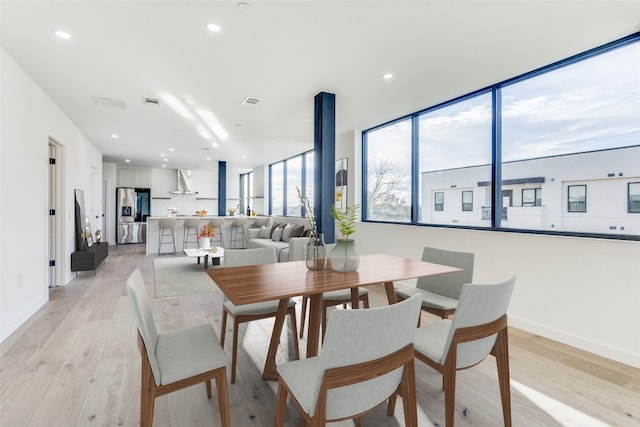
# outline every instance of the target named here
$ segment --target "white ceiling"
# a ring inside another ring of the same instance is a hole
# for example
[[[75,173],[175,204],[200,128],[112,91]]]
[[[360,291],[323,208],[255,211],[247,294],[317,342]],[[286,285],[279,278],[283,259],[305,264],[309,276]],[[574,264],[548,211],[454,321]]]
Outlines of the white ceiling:
[[[238,1],[0,1],[1,46],[9,53],[102,152],[105,161],[120,163],[129,158],[132,165],[209,170],[215,169],[218,160],[226,160],[230,168],[250,168],[298,154],[313,147],[313,96],[322,91],[336,94],[336,134],[365,129],[581,52],[640,30],[640,0],[484,1],[480,0],[418,1],[284,1],[246,0],[250,7],[241,8]],[[95,105],[92,96],[124,101],[125,109]],[[61,29],[72,35],[68,41],[53,36],[53,29]],[[159,106],[143,105],[145,96],[161,100]],[[211,22],[220,25],[221,31],[213,34],[204,27]],[[261,99],[257,105],[241,105],[246,96]],[[213,139],[207,139],[198,132],[203,125]],[[385,71],[395,74],[391,81],[380,78]],[[180,108],[187,112],[191,119],[179,115]]]

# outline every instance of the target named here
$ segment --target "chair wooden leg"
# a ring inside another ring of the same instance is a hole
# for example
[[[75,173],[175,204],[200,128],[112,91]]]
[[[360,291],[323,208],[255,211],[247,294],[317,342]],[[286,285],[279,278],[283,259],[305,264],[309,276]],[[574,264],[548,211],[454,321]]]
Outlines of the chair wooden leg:
[[[140,357],[142,358],[141,377],[141,393],[140,426],[143,427],[152,427],[153,422],[155,399],[155,390],[156,386],[150,364],[145,353]]]
[[[388,404],[387,413],[388,416],[393,416],[394,414],[398,393],[397,391],[392,394],[388,400]]]
[[[210,380],[206,380],[208,381],[205,381],[207,395],[208,399],[211,399],[212,395],[211,381]]]
[[[369,299],[368,294],[365,294],[363,297],[363,306],[364,308],[368,308],[370,307],[369,303]]]
[[[500,391],[502,404],[503,418],[505,427],[511,427],[512,423],[511,416],[510,381],[509,363],[508,342],[507,330],[505,327],[498,335],[494,349],[494,353],[496,360]]]
[[[275,422],[274,425],[276,427],[284,427],[284,423],[286,411],[287,396],[287,392],[284,386],[279,382],[278,386],[276,408]]]
[[[233,332],[233,337],[232,342],[233,340],[232,351],[232,357],[231,384],[234,384],[236,379],[236,365],[237,359],[238,337],[238,319],[234,317]]]
[[[445,423],[447,427],[454,427],[455,403],[455,394],[456,372],[456,363],[457,359],[455,346],[452,346],[449,351],[442,374],[443,374],[443,386],[445,397]]]
[[[221,323],[220,340],[221,347],[223,347],[224,348],[226,332],[227,317],[227,313],[223,306]]]
[[[356,417],[358,418],[354,418],[354,422],[356,427],[362,427],[362,421],[361,417]]]
[[[417,403],[415,377],[415,366],[413,358],[404,366],[403,377],[401,386],[403,401],[403,405],[405,420],[405,427],[418,427],[417,410]]]
[[[327,306],[323,304],[322,313],[322,332],[321,341],[323,344],[325,335],[327,321],[327,317],[328,311]]]
[[[306,309],[307,307],[308,297],[304,296],[303,295],[302,302],[301,318],[300,325],[301,323],[300,329],[299,338],[302,339],[304,334],[304,330],[306,322]]]
[[[227,382],[226,371],[226,367],[221,368],[220,374],[215,377],[217,393],[218,393],[219,413],[220,411],[221,425],[224,427],[230,427],[230,415],[228,395]]]
[[[294,347],[295,359],[298,360],[300,359],[300,354],[298,340],[296,315],[295,311],[295,307],[291,307],[289,310],[289,314]]]

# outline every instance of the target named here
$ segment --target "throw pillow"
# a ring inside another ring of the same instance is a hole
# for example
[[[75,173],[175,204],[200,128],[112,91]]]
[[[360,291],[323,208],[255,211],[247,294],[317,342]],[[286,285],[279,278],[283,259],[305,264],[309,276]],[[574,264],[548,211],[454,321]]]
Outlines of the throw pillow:
[[[297,225],[299,226],[294,226],[291,233],[290,238],[299,237],[301,237],[304,231],[304,226],[302,225]]]
[[[270,237],[272,236],[274,231],[279,227],[284,227],[284,225],[276,222],[274,222],[271,227],[271,230]]]
[[[270,227],[268,228],[264,226],[263,225],[260,229],[260,230],[258,233],[258,238],[259,238],[270,239],[271,229]]]
[[[282,235],[284,228],[282,227],[277,227],[273,232],[271,236],[271,240],[276,242],[281,240]]]
[[[294,225],[289,223],[284,227],[281,239],[284,242],[289,242],[289,241]]]

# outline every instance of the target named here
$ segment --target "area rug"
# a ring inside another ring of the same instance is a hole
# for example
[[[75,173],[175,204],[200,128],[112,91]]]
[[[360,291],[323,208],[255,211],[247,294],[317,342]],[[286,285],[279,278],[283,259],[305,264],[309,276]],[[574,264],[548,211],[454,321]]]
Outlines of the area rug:
[[[203,260],[198,265],[195,258],[183,257],[156,257],[154,261],[155,294],[157,298],[171,297],[202,292],[209,292],[219,290],[217,286],[209,276],[204,269]]]

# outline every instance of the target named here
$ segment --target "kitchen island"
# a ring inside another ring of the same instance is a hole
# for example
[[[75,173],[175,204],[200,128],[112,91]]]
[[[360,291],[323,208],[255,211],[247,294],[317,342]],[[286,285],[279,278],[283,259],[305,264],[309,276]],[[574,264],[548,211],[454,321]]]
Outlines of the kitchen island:
[[[147,255],[158,253],[159,233],[159,220],[168,216],[154,216],[152,217],[147,217],[147,230],[146,251]],[[175,230],[176,248],[176,253],[182,253],[183,249],[184,229],[184,220],[192,218],[200,219],[203,225],[210,220],[218,217],[209,215],[201,217],[194,215],[179,215],[172,217],[178,222]],[[248,234],[246,229],[250,227],[255,219],[264,217],[248,217],[242,215],[232,216],[219,217],[224,219],[225,223],[222,227],[222,238],[226,249],[230,248],[231,238],[231,225],[234,219],[243,218],[249,219],[245,225],[245,236]],[[163,252],[166,252],[168,246],[163,245]],[[167,239],[165,236],[164,242],[166,243]]]

